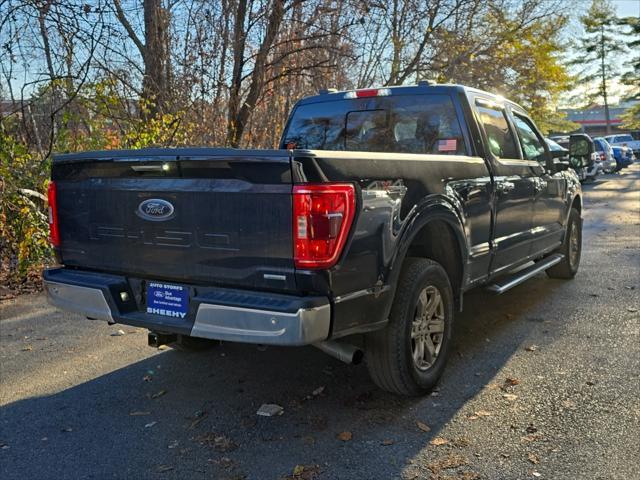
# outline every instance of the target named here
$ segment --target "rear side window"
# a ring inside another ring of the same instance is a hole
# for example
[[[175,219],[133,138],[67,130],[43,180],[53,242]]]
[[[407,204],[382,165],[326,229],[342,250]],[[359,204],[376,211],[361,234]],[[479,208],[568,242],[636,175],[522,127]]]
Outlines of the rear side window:
[[[386,97],[374,97],[299,105],[293,113],[288,128],[283,137],[282,148],[289,148],[430,154],[467,154],[464,139],[454,105],[450,97],[445,95],[394,95]]]
[[[544,163],[545,159],[545,149],[543,145],[543,141],[536,133],[529,120],[516,114],[514,116],[514,123],[520,142],[524,158],[527,160],[533,160]]]
[[[519,157],[514,137],[508,125],[504,110],[498,107],[491,107],[481,103],[477,103],[477,110],[480,116],[480,120],[484,127],[491,152],[496,158],[518,159]]]

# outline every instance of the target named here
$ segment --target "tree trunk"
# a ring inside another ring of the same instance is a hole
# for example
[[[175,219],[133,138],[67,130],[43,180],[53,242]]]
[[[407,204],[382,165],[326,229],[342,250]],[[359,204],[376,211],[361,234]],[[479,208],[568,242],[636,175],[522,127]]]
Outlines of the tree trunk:
[[[604,40],[604,25],[601,26],[600,49],[601,65],[602,87],[602,93],[604,102],[606,125],[606,134],[609,135],[611,134],[611,123],[607,92],[606,71],[605,57]]]
[[[161,114],[167,111],[170,94],[170,87],[171,69],[169,55],[169,12],[162,7],[162,0],[144,0],[143,5],[144,13],[145,35],[144,61],[145,71],[143,82],[143,101],[147,102],[146,106],[150,115]]]

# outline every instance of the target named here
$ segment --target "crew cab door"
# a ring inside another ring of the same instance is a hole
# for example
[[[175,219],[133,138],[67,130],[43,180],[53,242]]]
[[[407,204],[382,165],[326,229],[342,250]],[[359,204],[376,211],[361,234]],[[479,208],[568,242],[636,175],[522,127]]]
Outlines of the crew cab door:
[[[504,106],[489,99],[478,96],[474,100],[479,122],[484,132],[485,153],[492,166],[493,172],[495,209],[492,244],[493,256],[490,268],[490,274],[497,274],[520,262],[530,255],[532,237],[534,186],[534,173],[529,162],[521,160],[516,138],[508,119],[508,114]]]
[[[512,111],[512,117],[522,154],[523,160],[528,162],[534,174],[531,178],[534,190],[532,244],[532,255],[540,254],[555,248],[562,242],[564,213],[566,212],[565,203],[566,181],[561,172],[550,171],[547,166],[551,164],[550,155],[547,150],[545,141],[531,120],[523,113]]]

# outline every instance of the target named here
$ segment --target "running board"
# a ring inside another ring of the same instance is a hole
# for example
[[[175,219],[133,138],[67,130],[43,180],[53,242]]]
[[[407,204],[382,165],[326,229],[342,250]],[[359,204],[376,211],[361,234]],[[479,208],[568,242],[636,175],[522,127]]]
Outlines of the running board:
[[[541,272],[560,262],[565,256],[561,254],[553,254],[546,258],[535,263],[529,267],[521,270],[510,276],[504,278],[497,282],[486,287],[487,290],[497,294],[501,294],[520,284]]]

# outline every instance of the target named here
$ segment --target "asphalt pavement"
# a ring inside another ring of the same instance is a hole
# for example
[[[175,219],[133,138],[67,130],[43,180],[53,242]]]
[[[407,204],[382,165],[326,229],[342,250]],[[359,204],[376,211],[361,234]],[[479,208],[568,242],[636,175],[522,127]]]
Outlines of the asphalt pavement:
[[[498,297],[478,289],[465,297],[465,312],[457,316],[455,348],[438,390],[423,399],[404,399],[379,391],[369,379],[364,366],[347,366],[312,348],[267,348],[226,343],[206,352],[191,353],[146,347],[146,330],[84,319],[49,307],[42,294],[24,296],[0,304],[0,479],[14,479],[324,479],[640,479],[640,164],[618,174],[604,176],[585,187],[583,256],[580,271],[573,281],[551,280],[542,274]],[[264,402],[283,406],[283,415],[269,417],[255,415]]]

